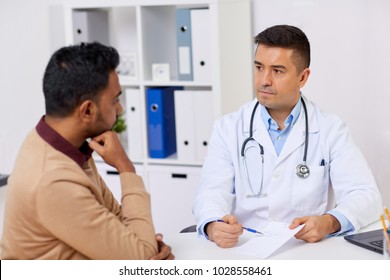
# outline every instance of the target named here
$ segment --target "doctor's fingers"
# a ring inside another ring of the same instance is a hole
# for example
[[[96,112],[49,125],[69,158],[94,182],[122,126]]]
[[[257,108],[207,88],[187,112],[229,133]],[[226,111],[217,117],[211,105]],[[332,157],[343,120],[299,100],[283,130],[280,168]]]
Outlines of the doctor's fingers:
[[[302,224],[306,224],[306,223],[309,219],[309,217],[307,216],[303,217],[296,218],[294,219],[289,226],[290,229],[293,229],[297,227]]]
[[[295,238],[311,243],[319,241],[325,237],[323,236],[327,235],[317,226],[309,221],[307,221],[307,222],[303,228],[295,235]]]
[[[234,234],[232,234],[219,231],[218,233],[217,231],[213,237],[213,240],[219,247],[226,248],[232,247],[237,244],[239,236],[240,235]]]
[[[234,246],[238,243],[238,239],[232,240],[234,239],[223,239],[214,241],[219,247],[224,248],[230,248]]]
[[[295,235],[295,238],[311,243],[317,242],[321,240],[324,236],[314,229],[312,229],[308,231],[303,232],[302,233],[303,229]]]
[[[232,215],[226,215],[221,219],[224,221],[229,224],[234,225],[232,224],[237,224],[238,222],[236,217]]]
[[[219,240],[236,240],[242,233],[242,228],[238,225],[231,225],[224,223],[215,223],[213,227],[211,228],[212,232],[212,238],[214,241],[218,239]]]
[[[217,222],[215,226],[215,229],[221,232],[221,234],[232,235],[240,236],[242,233],[243,232],[242,225],[238,224],[229,224],[225,223]]]

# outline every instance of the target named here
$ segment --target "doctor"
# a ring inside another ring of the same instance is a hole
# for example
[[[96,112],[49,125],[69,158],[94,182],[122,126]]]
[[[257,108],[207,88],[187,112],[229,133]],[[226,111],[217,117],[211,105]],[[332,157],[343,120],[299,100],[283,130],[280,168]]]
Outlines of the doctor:
[[[257,98],[241,107],[238,111],[225,116],[215,123],[203,169],[201,179],[193,205],[199,235],[204,236],[221,247],[231,247],[235,245],[243,231],[242,225],[260,230],[270,220],[288,223],[292,229],[302,224],[306,225],[294,237],[310,242],[316,242],[331,234],[339,234],[350,231],[355,231],[379,218],[382,205],[381,196],[365,159],[353,140],[345,123],[335,116],[321,111],[318,107],[300,93],[310,75],[310,45],[305,33],[293,26],[281,25],[268,28],[255,37],[256,49],[254,65],[254,85]]]

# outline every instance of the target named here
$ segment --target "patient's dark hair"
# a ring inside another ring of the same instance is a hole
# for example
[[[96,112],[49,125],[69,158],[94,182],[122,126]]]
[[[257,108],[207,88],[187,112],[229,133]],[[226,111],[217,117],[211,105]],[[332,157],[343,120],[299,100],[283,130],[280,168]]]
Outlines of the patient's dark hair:
[[[299,73],[310,66],[310,44],[304,32],[300,29],[296,27],[287,25],[277,25],[268,28],[258,34],[255,38],[255,44],[260,45],[264,45],[270,47],[277,47],[291,49],[293,50],[292,59]]]
[[[46,114],[51,116],[62,117],[70,115],[76,108],[80,104],[86,100],[90,100],[99,101],[99,92],[108,85],[110,72],[116,69],[119,63],[119,56],[116,49],[95,42],[93,43],[83,43],[76,45],[61,48],[54,53],[51,57],[46,68],[43,79],[43,89],[45,100]]]

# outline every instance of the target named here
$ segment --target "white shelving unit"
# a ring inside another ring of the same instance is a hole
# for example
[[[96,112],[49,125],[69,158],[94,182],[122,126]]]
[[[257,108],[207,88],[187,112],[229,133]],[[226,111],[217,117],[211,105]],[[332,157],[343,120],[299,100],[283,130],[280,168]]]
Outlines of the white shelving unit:
[[[139,131],[130,131],[130,137],[141,137],[141,151],[138,158],[132,158],[132,152],[128,154],[137,166],[137,170],[141,170],[146,185],[152,196],[153,217],[158,233],[177,232],[180,228],[194,223],[191,208],[191,202],[198,180],[203,160],[180,160],[176,154],[162,159],[150,158],[148,151],[146,95],[147,88],[171,86],[181,86],[186,90],[211,92],[210,99],[204,101],[212,103],[213,120],[205,124],[211,127],[213,121],[224,114],[235,110],[244,103],[253,98],[252,78],[253,48],[250,14],[250,0],[178,0],[174,1],[152,0],[73,0],[64,2],[66,40],[69,45],[84,40],[94,41],[99,31],[109,34],[99,34],[103,38],[107,38],[108,42],[103,42],[116,48],[120,54],[136,55],[136,75],[132,77],[119,77],[124,94],[127,89],[138,91],[140,95],[139,108],[135,108],[140,113]],[[206,61],[211,70],[208,76],[208,81],[183,81],[178,79],[179,74],[176,32],[176,12],[178,8],[199,9],[208,9],[209,21],[206,25],[209,35],[207,53],[210,61]],[[161,82],[153,80],[152,67],[156,63],[168,63],[170,70],[170,80]],[[120,182],[110,176],[117,176],[110,167],[97,160],[102,175],[109,184],[115,185]],[[126,107],[129,101],[123,93],[123,101],[127,111],[133,109]],[[131,139],[123,141],[130,151]],[[111,186],[115,190],[119,186]],[[189,122],[189,126],[195,125]]]

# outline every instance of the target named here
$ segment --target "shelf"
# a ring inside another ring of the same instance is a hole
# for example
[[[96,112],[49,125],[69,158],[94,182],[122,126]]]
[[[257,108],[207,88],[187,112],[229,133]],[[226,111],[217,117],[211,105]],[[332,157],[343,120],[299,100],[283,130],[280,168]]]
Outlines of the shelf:
[[[185,101],[185,107],[176,118],[190,118],[188,126],[207,128],[210,135],[214,120],[236,109],[242,104],[253,99],[252,78],[252,43],[250,31],[250,0],[239,0],[219,1],[213,0],[195,1],[125,0],[80,0],[65,2],[65,15],[66,39],[68,43],[75,43],[83,39],[93,41],[97,38],[108,38],[108,44],[116,48],[121,56],[121,60],[129,63],[121,65],[119,77],[123,92],[121,99],[122,104],[125,109],[128,131],[122,142],[133,161],[144,164],[165,165],[202,166],[204,152],[195,152],[196,158],[176,156],[176,158],[156,159],[148,158],[149,153],[148,132],[149,134],[148,119],[147,93],[149,89],[169,87],[181,87],[186,96],[203,92],[203,105],[200,101],[200,108],[195,108],[195,99]],[[192,59],[192,80],[179,80],[179,64],[179,56],[178,52],[180,33],[176,15],[178,9],[189,9],[188,19],[195,22],[191,28],[192,44],[190,48],[194,53]],[[169,80],[163,81],[153,79],[153,64],[169,64]],[[209,68],[203,68],[197,64],[200,70],[195,70],[195,48],[201,47],[206,59],[200,61]],[[200,126],[195,122],[200,118],[204,118],[207,112],[210,119],[204,119]],[[195,71],[209,71],[197,76]],[[202,143],[208,141],[207,137],[201,139]],[[232,14],[238,20],[231,21]],[[196,33],[195,28],[204,32]],[[127,68],[123,65],[132,64]],[[189,143],[195,143],[192,139]]]
[[[116,48],[121,56],[122,65],[117,69],[123,93],[120,99],[125,111],[127,131],[121,133],[121,141],[130,158],[137,167],[152,198],[153,219],[157,229],[163,233],[189,225],[188,219],[192,218],[191,205],[192,196],[198,183],[201,169],[206,152],[214,121],[218,118],[237,109],[243,104],[254,98],[252,77],[253,61],[253,47],[251,29],[251,0],[74,0],[64,1],[66,38],[67,44],[74,44],[81,40],[94,41],[98,37],[108,41],[103,42]],[[170,111],[168,119],[174,116],[176,139],[176,153],[166,158],[150,158],[151,143],[170,129],[160,128],[148,119],[151,115],[152,108],[162,108],[157,101],[150,102],[151,91],[161,90],[160,97],[174,94],[174,102],[170,101],[170,107],[175,107],[174,114]],[[176,17],[177,9],[188,9],[185,17],[191,24],[191,43],[186,44],[183,59],[181,30],[183,26]],[[117,176],[105,174],[110,183],[115,184],[113,190],[120,192],[120,181]],[[94,157],[102,171],[106,170],[102,158],[94,153]],[[151,137],[153,129],[161,129],[157,137]],[[180,199],[169,199],[172,192],[178,193]],[[158,73],[155,64],[168,64],[169,67],[160,66]],[[78,12],[84,21],[74,20]],[[183,70],[189,67],[190,75]],[[168,87],[181,87],[181,90],[173,89]],[[167,215],[172,219],[167,222]]]
[[[163,82],[159,81],[155,81],[147,80],[149,81],[144,81],[143,84],[145,86],[175,86],[194,87],[206,87],[211,88],[212,86],[212,84],[208,83],[192,81],[165,81]]]
[[[147,159],[145,163],[147,164],[154,165],[162,165],[185,166],[200,167],[202,166],[202,162],[186,162],[180,161],[173,159]]]
[[[167,166],[165,165],[178,166],[201,167],[202,166],[202,162],[193,162],[179,161],[176,154],[173,155],[167,158],[161,159],[148,158],[141,160],[132,160],[133,165],[134,164],[141,165],[162,165]],[[93,157],[96,162],[104,162],[103,158],[98,155],[97,153],[93,153]],[[4,175],[0,175],[0,177],[2,176]]]

